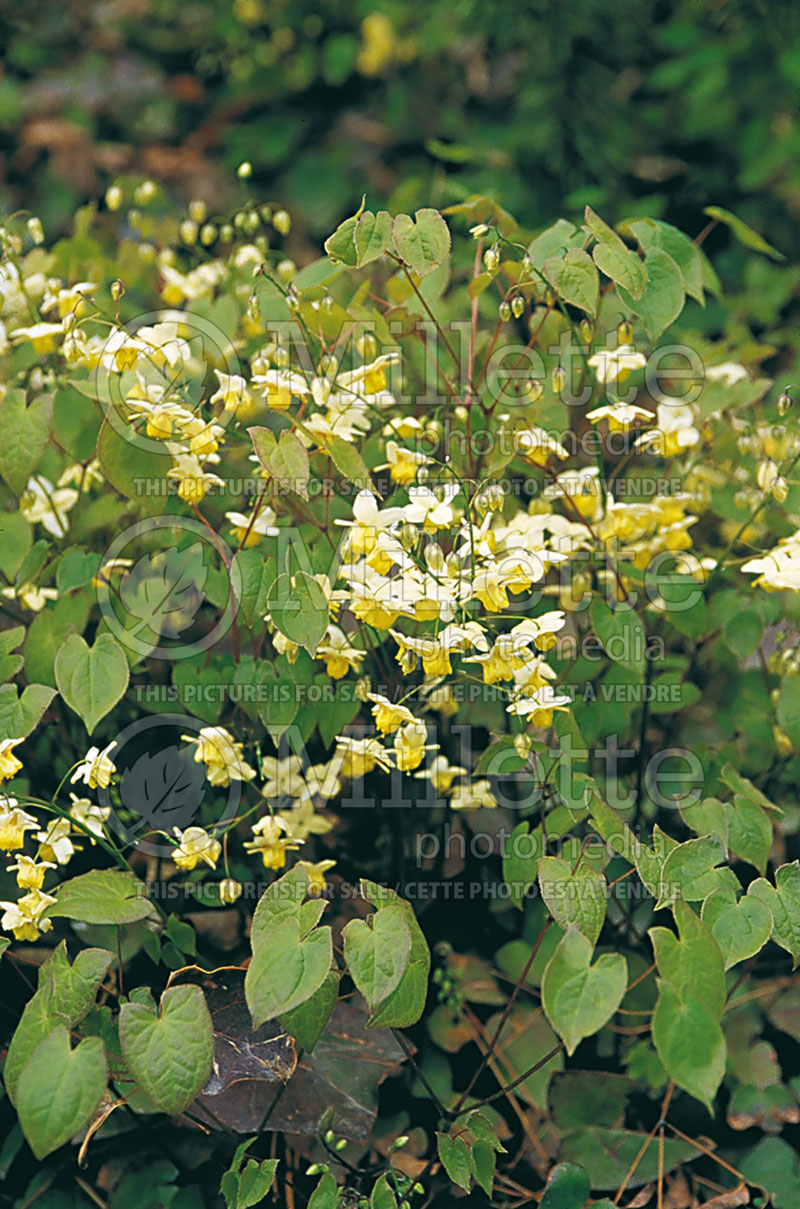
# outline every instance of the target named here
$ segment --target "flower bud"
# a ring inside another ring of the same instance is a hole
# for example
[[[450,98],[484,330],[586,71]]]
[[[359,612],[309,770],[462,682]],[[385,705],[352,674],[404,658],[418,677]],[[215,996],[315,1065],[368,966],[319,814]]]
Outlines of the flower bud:
[[[114,302],[118,302],[125,294],[125,286],[123,280],[117,279],[111,283],[110,290],[111,296]]]
[[[217,229],[212,223],[206,223],[201,227],[200,234],[200,240],[203,246],[207,247],[212,245],[217,240]]]
[[[511,301],[511,311],[515,318],[519,319],[523,315],[525,307],[525,298],[520,294],[516,294]]]
[[[334,305],[334,298],[329,294],[325,294],[321,301],[322,310],[326,313],[331,313]]]
[[[111,211],[116,211],[121,207],[123,200],[123,193],[119,186],[113,185],[107,190],[105,196],[106,207]]]
[[[555,392],[560,394],[566,388],[567,378],[566,371],[563,366],[559,365],[552,370],[552,385]]]
[[[468,409],[462,405],[457,405],[454,409],[454,418],[461,422],[465,422],[468,418]]]
[[[579,333],[582,341],[587,344],[591,342],[595,333],[594,325],[589,319],[585,318],[579,323]]]
[[[540,380],[531,378],[525,382],[524,391],[525,396],[530,402],[535,403],[542,397],[544,389],[542,382]]]
[[[501,322],[508,322],[511,317],[511,307],[508,301],[504,300],[499,303],[498,312]]]
[[[372,690],[371,681],[369,676],[361,676],[356,682],[354,690],[354,694],[359,701],[365,702],[369,700],[369,696]]]
[[[274,356],[275,367],[282,368],[286,367],[289,363],[290,358],[289,351],[285,346],[280,345],[275,349]]]
[[[179,230],[181,238],[186,245],[192,246],[196,243],[198,234],[198,227],[196,223],[190,220],[184,220],[180,225]]]
[[[499,265],[500,261],[500,254],[497,247],[493,246],[485,251],[483,258],[486,270],[491,273],[495,272]]]
[[[779,397],[777,401],[777,408],[780,416],[785,416],[791,408],[793,404],[792,398],[785,390]]]
[[[772,733],[777,753],[782,757],[787,757],[793,753],[793,745],[791,740],[785,732],[777,725],[773,727]]]
[[[356,351],[363,360],[367,361],[375,358],[378,352],[378,343],[374,334],[368,330],[360,334],[356,341]]]
[[[634,332],[633,324],[628,320],[622,320],[617,328],[617,335],[618,345],[630,344],[633,340]]]
[[[234,237],[234,229],[231,223],[225,223],[220,227],[219,236],[220,240],[224,243],[228,243],[232,241]]]
[[[283,210],[279,210],[273,216],[272,223],[275,229],[283,236],[287,236],[291,229],[291,218],[287,211]]]
[[[786,480],[783,476],[777,476],[773,481],[770,488],[772,496],[779,504],[783,504],[787,499],[789,492],[789,486]]]
[[[281,280],[288,282],[293,278],[297,271],[297,267],[294,261],[288,258],[279,262],[276,271]]]
[[[41,221],[38,217],[32,216],[27,223],[27,230],[34,244],[38,246],[44,242],[44,233]]]
[[[300,301],[299,297],[295,291],[291,290],[287,293],[286,300],[286,305],[290,312],[295,313],[300,309]]]
[[[532,259],[529,255],[525,254],[520,263],[520,267],[524,275],[531,272],[533,265]]]
[[[219,896],[222,903],[227,905],[232,904],[240,897],[243,891],[242,885],[236,880],[232,878],[225,878],[219,884]]]
[[[491,229],[486,223],[480,223],[470,228],[470,233],[474,239],[478,239],[486,235]]]
[[[134,199],[138,205],[146,205],[155,198],[157,191],[157,185],[151,180],[145,180],[136,187],[134,194]]]
[[[236,173],[237,177],[241,180],[249,179],[252,175],[253,170],[252,165],[249,161],[244,161],[238,165]]]
[[[759,488],[764,492],[770,491],[774,482],[777,478],[779,473],[777,464],[772,460],[768,458],[760,462],[757,467],[756,478]]]
[[[530,754],[532,743],[530,736],[526,734],[518,734],[514,736],[513,743],[515,751],[519,758],[525,760]]]

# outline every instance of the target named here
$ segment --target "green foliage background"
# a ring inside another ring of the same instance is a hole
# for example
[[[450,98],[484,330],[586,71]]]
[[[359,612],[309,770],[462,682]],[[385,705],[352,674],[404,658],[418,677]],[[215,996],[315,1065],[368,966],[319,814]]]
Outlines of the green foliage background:
[[[258,186],[292,208],[301,231],[323,238],[367,188],[371,202],[397,210],[425,204],[444,205],[474,191],[493,192],[535,229],[557,212],[590,204],[615,221],[631,206],[680,223],[714,199],[769,227],[778,246],[791,237],[800,201],[800,138],[796,103],[800,69],[800,12],[790,0],[580,0],[388,2],[384,0],[140,0],[111,0],[98,4],[33,2],[3,6],[0,29],[6,64],[0,87],[3,204],[29,207],[51,223],[65,223],[76,203],[98,192],[114,171],[145,172],[172,184],[179,193],[204,193],[218,201],[239,161],[252,161]],[[385,55],[365,56],[364,19],[378,11],[391,23]]]

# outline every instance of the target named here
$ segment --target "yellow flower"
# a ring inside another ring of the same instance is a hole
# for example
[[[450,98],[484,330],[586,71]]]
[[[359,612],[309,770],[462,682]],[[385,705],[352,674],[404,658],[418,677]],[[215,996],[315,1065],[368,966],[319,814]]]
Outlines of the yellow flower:
[[[73,488],[56,488],[45,476],[37,475],[31,477],[20,499],[19,510],[23,517],[31,524],[41,523],[47,532],[58,538],[65,537],[69,528],[68,513],[80,497],[79,491]]]
[[[178,496],[189,504],[199,504],[211,488],[216,486],[224,487],[224,482],[216,475],[204,470],[199,457],[192,453],[172,452],[173,465],[167,472],[166,478],[178,481]]]
[[[253,520],[252,513],[249,515],[235,511],[226,512],[225,517],[233,527],[233,534],[237,541],[246,548],[252,547],[260,542],[263,536],[276,536],[280,531],[275,525],[276,515],[273,509],[267,505],[262,507]]]
[[[56,337],[64,334],[64,329],[61,323],[54,323],[40,322],[31,326],[19,328],[10,333],[11,344],[20,344],[26,340],[30,340],[32,344],[34,353],[38,356],[43,356],[55,351],[56,345]]]
[[[324,642],[317,648],[316,657],[325,659],[327,674],[333,679],[339,679],[346,675],[349,670],[358,671],[361,662],[364,658],[365,652],[350,645],[348,638],[338,626],[330,625]]]
[[[362,45],[359,50],[356,62],[357,69],[361,74],[372,76],[379,74],[392,60],[397,39],[393,25],[385,14],[377,11],[366,15],[361,24]]]
[[[248,781],[253,779],[257,773],[244,760],[242,752],[242,744],[234,741],[228,731],[221,727],[205,727],[200,730],[199,737],[183,735],[181,739],[197,746],[194,758],[197,763],[204,762],[207,767],[207,778],[210,784],[216,786],[228,786],[232,780]]]
[[[116,771],[116,767],[109,756],[110,751],[117,745],[117,741],[113,741],[101,751],[95,746],[91,747],[81,763],[70,778],[70,783],[74,784],[77,780],[82,780],[89,788],[108,787],[112,776]]]
[[[338,751],[342,758],[341,769],[341,776],[355,779],[360,778],[377,766],[388,772],[392,768],[389,753],[376,738],[357,739],[338,735],[336,742]]]
[[[288,830],[288,824],[281,815],[267,815],[253,825],[254,840],[244,842],[244,848],[249,852],[260,853],[265,867],[276,870],[285,866],[287,851],[299,849],[300,841],[288,837],[283,834]]]
[[[598,382],[605,383],[617,381],[622,382],[627,378],[632,370],[644,367],[647,363],[646,357],[641,353],[635,351],[631,345],[624,344],[615,349],[600,350],[588,359],[588,365],[594,369]]]
[[[23,742],[24,738],[9,738],[0,742],[0,782],[12,778],[23,767],[22,763],[13,752],[13,748]]]
[[[324,893],[326,885],[325,873],[335,866],[336,862],[332,858],[315,862],[301,860],[296,863],[305,870],[309,879],[309,895],[320,895]]]
[[[387,463],[377,466],[375,470],[382,470],[389,469],[392,481],[400,485],[407,485],[413,482],[420,466],[429,464],[431,459],[421,453],[401,447],[395,441],[389,440],[386,444]]]
[[[384,735],[394,731],[404,723],[415,721],[414,716],[410,710],[401,704],[394,704],[387,698],[379,694],[370,693],[369,700],[373,702],[372,711],[377,729]]]
[[[449,801],[450,807],[455,810],[476,810],[482,808],[494,808],[498,805],[491,792],[488,780],[482,779],[468,784],[456,786]]]
[[[39,823],[35,818],[17,806],[17,800],[13,798],[0,798],[0,849],[7,852],[20,848],[25,844],[25,831],[38,829]]]
[[[221,853],[221,844],[217,839],[210,836],[202,827],[192,826],[183,831],[174,826],[173,831],[180,842],[172,854],[172,860],[178,868],[184,871],[192,871],[201,860],[210,867],[214,869]]]
[[[545,430],[539,427],[532,427],[515,433],[514,438],[514,447],[516,451],[535,465],[542,467],[546,465],[551,456],[555,456],[562,460],[569,456],[566,448]]]
[[[46,861],[54,861],[60,865],[66,865],[79,847],[73,843],[70,837],[72,830],[70,820],[61,818],[54,818],[48,824],[46,829],[38,831],[36,837],[40,842],[39,856]]]
[[[422,762],[424,758],[426,747],[425,741],[427,737],[425,723],[415,720],[406,724],[396,733],[394,742],[396,765],[400,771],[410,771],[418,767]]]
[[[70,793],[72,804],[69,812],[72,819],[83,826],[87,832],[91,832],[90,842],[93,846],[97,840],[91,837],[104,838],[104,825],[110,814],[111,806],[102,807],[86,798],[79,798],[74,794]]]
[[[0,902],[0,907],[4,908],[4,913],[0,921],[0,927],[7,931],[13,931],[16,940],[34,942],[39,939],[40,934],[52,929],[52,921],[40,919],[44,911],[56,902],[55,897],[46,894],[37,889],[32,889],[28,894],[19,899],[18,903]]]
[[[525,717],[536,727],[545,728],[552,724],[554,711],[565,712],[570,704],[570,697],[556,694],[552,686],[548,684],[537,689],[528,697],[515,701],[507,707],[507,712],[513,715]]]
[[[603,419],[607,419],[609,432],[628,432],[632,424],[638,419],[651,424],[654,418],[651,412],[635,405],[619,402],[602,406],[587,413],[586,418],[593,423],[598,423]]]
[[[44,608],[48,600],[54,600],[58,598],[58,590],[51,588],[43,588],[31,582],[25,582],[17,587],[11,586],[1,590],[0,594],[6,598],[19,600],[22,606],[33,612],[39,612]]]
[[[460,766],[451,766],[445,756],[437,755],[426,769],[415,774],[415,779],[429,780],[438,794],[443,794],[449,792],[457,778],[466,774],[466,769]]]
[[[221,402],[225,411],[249,410],[253,406],[253,401],[244,378],[239,375],[228,375],[215,368],[215,371],[219,384],[217,391],[211,397],[209,403]]]
[[[56,864],[51,862],[43,861],[38,862],[29,856],[19,855],[16,864],[7,867],[7,871],[17,871],[17,883],[20,888],[41,890],[46,870],[56,868]]]

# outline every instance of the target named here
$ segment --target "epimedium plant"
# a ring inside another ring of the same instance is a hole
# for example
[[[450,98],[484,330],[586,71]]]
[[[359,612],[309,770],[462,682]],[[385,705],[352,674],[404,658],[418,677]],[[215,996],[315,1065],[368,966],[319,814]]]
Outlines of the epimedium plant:
[[[253,202],[230,216],[175,215],[156,187],[136,186],[137,207],[118,230],[124,181],[50,248],[36,218],[9,219],[3,230],[2,658],[0,847],[8,854],[2,920],[12,1019],[3,1075],[17,1123],[2,1154],[7,1173],[26,1142],[60,1196],[123,1207],[143,1178],[155,1203],[354,1205],[515,1204],[535,1197],[547,1209],[671,1202],[715,1206],[795,1202],[799,1162],[781,1130],[800,1120],[796,1063],[800,897],[796,784],[800,702],[794,650],[800,581],[800,512],[791,393],[758,372],[770,346],[697,336],[691,313],[722,292],[701,244],[663,222],[638,217],[612,228],[595,212],[530,233],[488,197],[408,215],[361,209],[328,238],[323,257],[299,269],[280,251],[290,215]],[[731,213],[711,206],[708,216],[759,255],[779,253]],[[19,1195],[46,1201],[39,1174]],[[75,1183],[73,1141],[86,1172]]]

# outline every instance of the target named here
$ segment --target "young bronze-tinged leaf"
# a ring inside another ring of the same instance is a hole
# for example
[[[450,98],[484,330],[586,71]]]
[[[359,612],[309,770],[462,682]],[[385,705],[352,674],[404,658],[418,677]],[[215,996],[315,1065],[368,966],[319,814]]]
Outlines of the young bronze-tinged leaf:
[[[34,1050],[20,1074],[17,1099],[17,1109],[21,1128],[36,1157],[41,1160],[65,1143],[88,1123],[101,1103],[107,1085],[107,1068],[103,1042],[97,1037],[86,1038],[71,1050],[68,1028],[59,1024]]]
[[[162,996],[158,1013],[146,1004],[129,1002],[122,1005],[119,1021],[119,1033],[122,1052],[131,1074],[145,1093],[159,1110],[173,1116],[178,1115],[201,1091],[211,1071],[214,1053],[212,1022],[203,993],[198,986],[181,986],[169,987]]]

